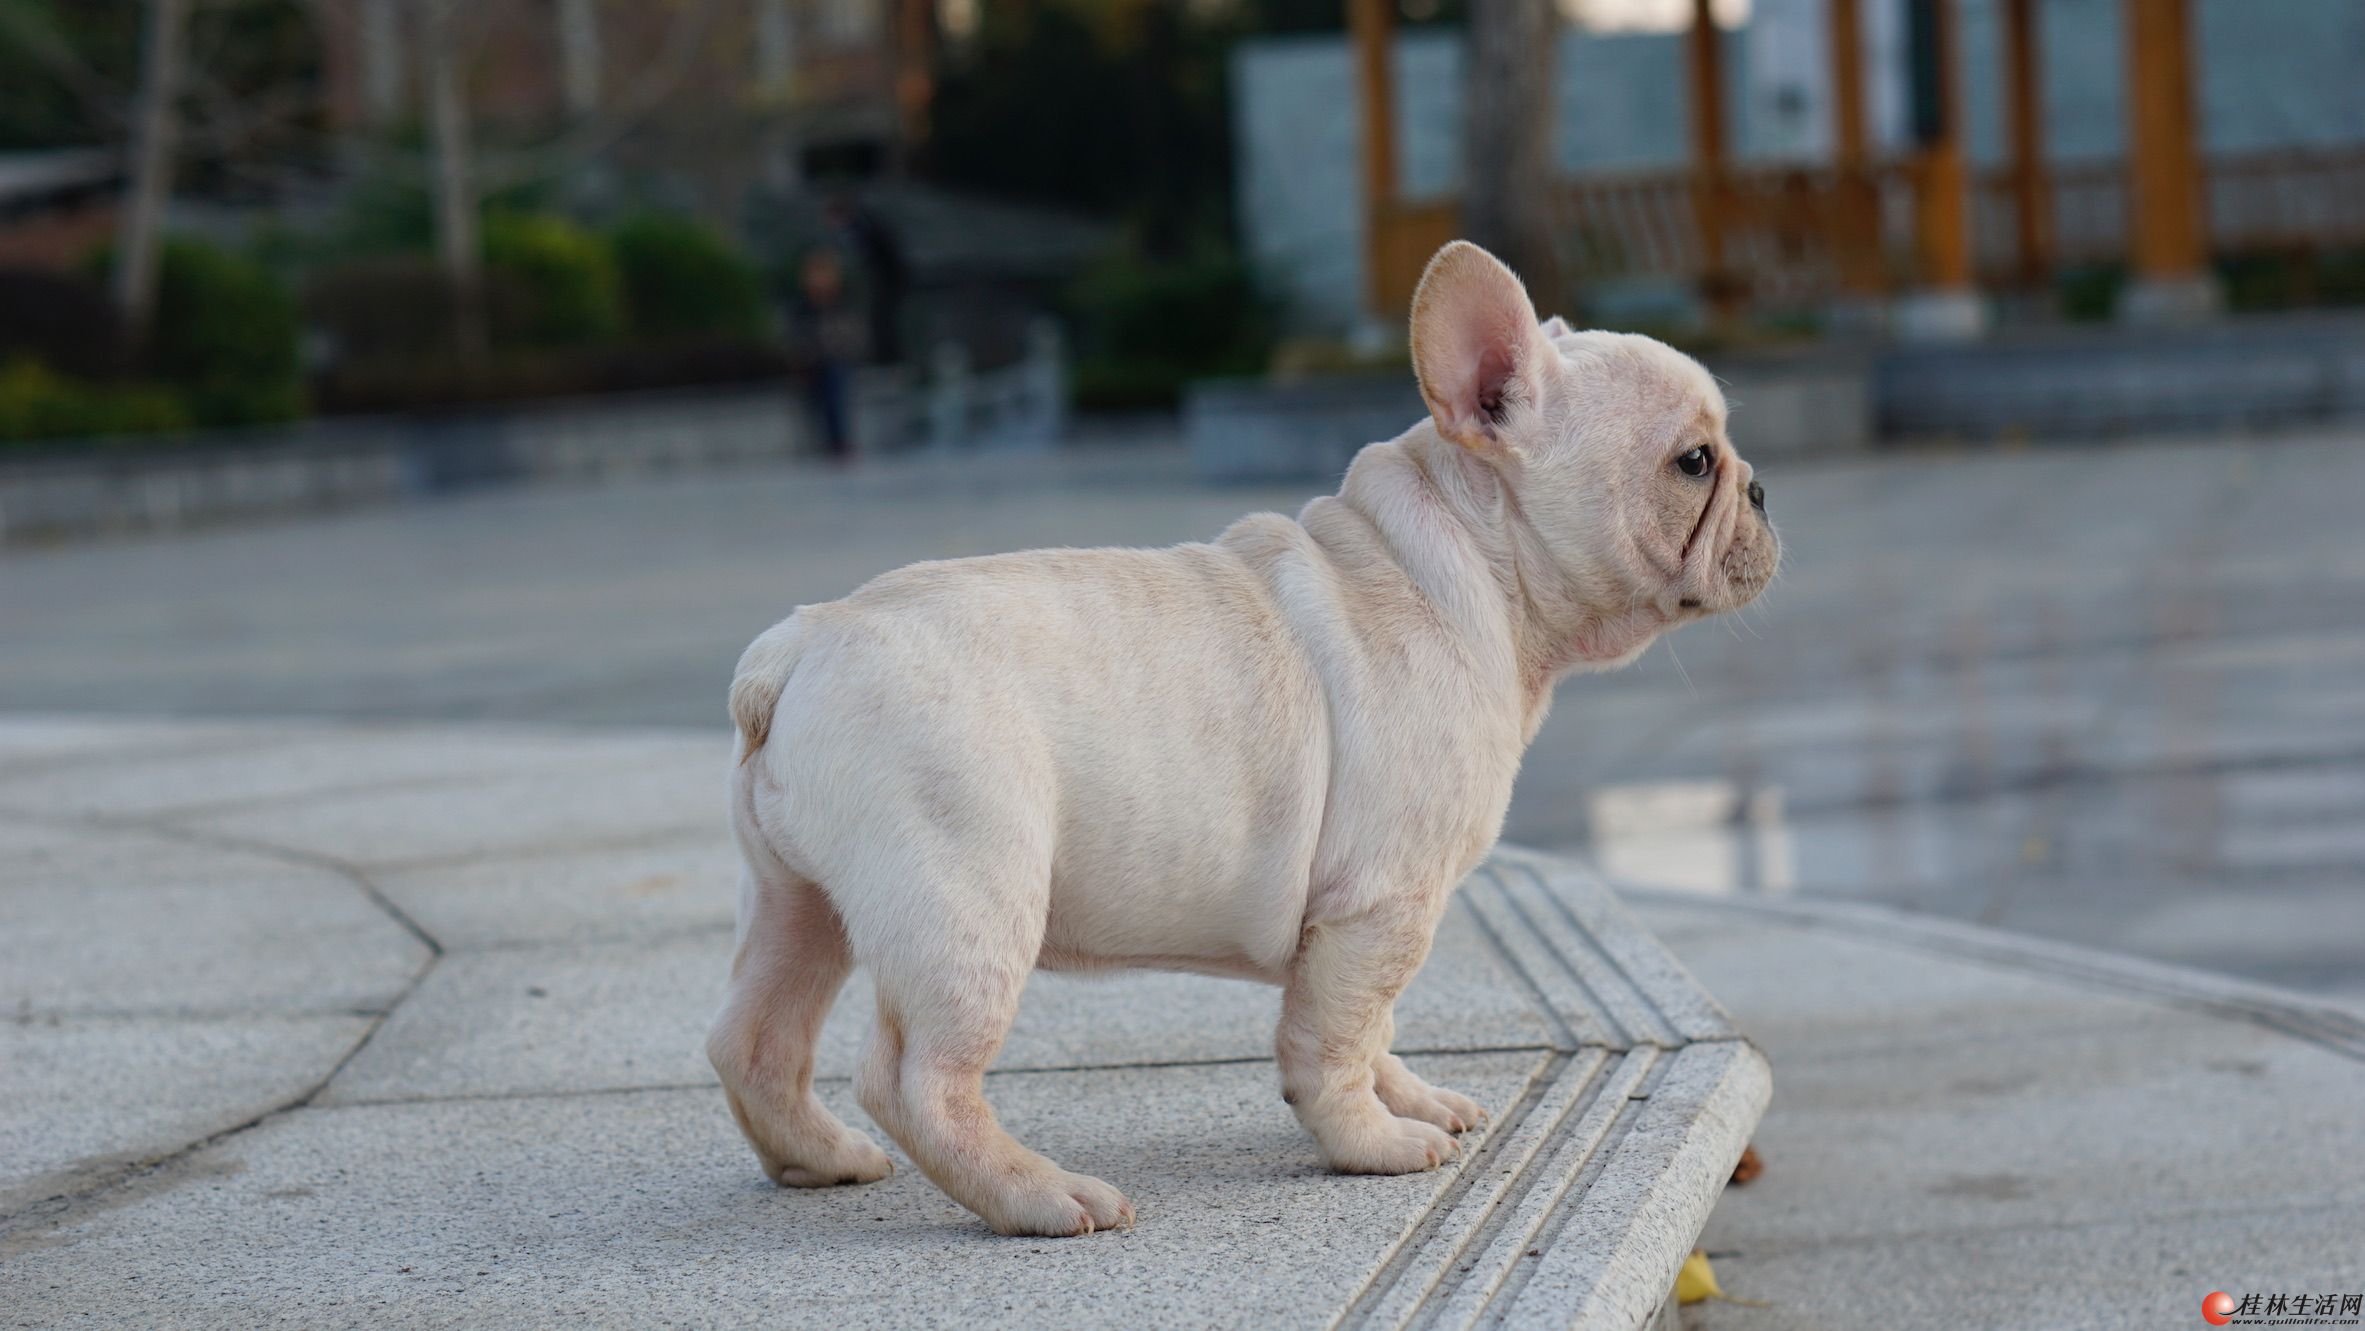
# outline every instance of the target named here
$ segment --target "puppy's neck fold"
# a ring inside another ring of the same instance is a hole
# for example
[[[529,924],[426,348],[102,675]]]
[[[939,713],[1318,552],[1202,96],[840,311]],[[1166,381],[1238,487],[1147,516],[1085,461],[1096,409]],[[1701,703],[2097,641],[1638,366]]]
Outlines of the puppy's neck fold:
[[[1531,734],[1559,676],[1581,667],[1614,664],[1633,653],[1628,640],[1648,641],[1650,628],[1605,617],[1552,556],[1521,508],[1515,490],[1490,462],[1444,439],[1426,421],[1390,443],[1367,447],[1351,466],[1335,502],[1364,519],[1408,580],[1471,648],[1482,665],[1520,699],[1529,714]]]

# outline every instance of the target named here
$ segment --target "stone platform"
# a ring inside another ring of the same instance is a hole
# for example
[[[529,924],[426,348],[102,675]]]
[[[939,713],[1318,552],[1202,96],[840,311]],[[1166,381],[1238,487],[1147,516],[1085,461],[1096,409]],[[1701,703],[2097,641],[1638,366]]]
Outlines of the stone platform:
[[[717,1325],[1640,1326],[1656,1316],[1768,1097],[1765,1059],[1594,877],[1563,861],[1506,849],[1471,879],[1399,1014],[1397,1046],[1425,1075],[1473,1094],[1493,1116],[1454,1166],[1397,1179],[1331,1176],[1282,1102],[1268,1054],[1278,994],[1258,986],[1172,974],[1037,980],[988,1089],[1009,1127],[1031,1146],[1125,1189],[1141,1217],[1135,1230],[1068,1241],[998,1239],[909,1167],[871,1187],[800,1192],[767,1184],[730,1121],[700,1051],[728,966],[735,871],[720,795],[728,750],[717,735],[61,721],[0,723],[0,992],[14,1020],[0,1031],[0,1305],[25,1324],[392,1326],[573,1321]],[[826,1030],[820,1064],[823,1099],[857,1122],[848,1081],[869,1005],[859,976]]]

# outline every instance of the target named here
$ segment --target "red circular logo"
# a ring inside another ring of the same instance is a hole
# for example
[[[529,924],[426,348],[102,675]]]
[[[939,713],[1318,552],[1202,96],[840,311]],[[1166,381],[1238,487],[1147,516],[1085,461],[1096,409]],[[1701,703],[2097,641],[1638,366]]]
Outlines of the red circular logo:
[[[2232,1295],[2222,1291],[2209,1293],[2201,1302],[2202,1314],[2205,1321],[2214,1326],[2222,1326],[2227,1324],[2237,1305]]]

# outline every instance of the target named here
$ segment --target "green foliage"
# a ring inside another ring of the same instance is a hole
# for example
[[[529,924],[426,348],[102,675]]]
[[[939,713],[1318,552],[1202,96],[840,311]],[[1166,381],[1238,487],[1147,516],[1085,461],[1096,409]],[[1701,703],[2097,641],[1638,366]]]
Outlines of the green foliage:
[[[435,234],[432,201],[427,191],[415,181],[368,175],[357,181],[345,196],[335,220],[320,241],[324,257],[346,257],[429,251],[433,248]]]
[[[120,375],[127,366],[127,352],[122,327],[111,297],[102,284],[86,275],[31,268],[0,270],[0,362],[26,357],[67,374],[88,379],[108,379]]]
[[[2328,306],[2347,306],[2365,303],[2365,251],[2351,250],[2329,252],[2265,252],[2224,256],[2216,264],[2229,310],[2244,312]]]
[[[1106,6],[1083,0],[1050,0],[1030,5],[984,5],[978,34],[942,71],[931,108],[930,173],[948,185],[1135,222],[1153,252],[1178,252],[1192,236],[1229,227],[1231,183],[1226,60],[1232,31],[1228,24],[1193,19],[1184,5]]]
[[[2112,317],[2127,276],[2124,264],[2098,263],[2064,269],[2055,280],[2062,315],[2071,321],[2092,322],[2106,321]]]
[[[2318,259],[2315,280],[2316,294],[2323,304],[2343,306],[2365,305],[2365,250],[2349,250],[2323,255]]]
[[[673,338],[703,335],[754,338],[764,335],[767,320],[764,286],[758,270],[720,235],[688,218],[650,213],[625,222],[612,230],[610,240],[631,332],[645,338]]]
[[[1337,33],[1344,29],[1346,6],[1337,0],[1239,0],[1237,12],[1246,30],[1262,34]],[[1466,24],[1469,0],[1398,0],[1396,16],[1401,26],[1441,25],[1460,26]]]
[[[323,79],[322,48],[312,7],[306,0],[219,0],[190,6],[186,46],[205,92],[184,98],[180,162],[183,178],[209,186],[235,186],[245,167],[310,153],[326,124],[319,91]],[[128,106],[139,83],[140,48],[149,7],[145,0],[0,0],[0,150],[54,148],[63,145],[120,142]],[[258,103],[276,103],[281,109],[265,116],[252,113]]]
[[[1126,221],[1137,227],[1148,250],[1160,256],[1181,253],[1205,236],[1228,234],[1232,220],[1232,153],[1229,93],[1230,56],[1240,38],[1261,33],[1339,32],[1345,8],[1336,0],[1238,0],[1226,4],[1134,3],[1129,0],[1038,0],[1027,4],[981,4],[975,34],[951,47],[939,67],[923,173],[949,186]],[[1408,24],[1463,22],[1467,0],[1400,0],[1399,15]]]
[[[502,212],[485,219],[481,246],[488,270],[513,282],[524,297],[518,309],[493,309],[495,339],[506,344],[550,347],[584,344],[617,335],[623,328],[622,289],[613,255],[600,236],[556,215]]]
[[[68,144],[100,142],[121,131],[107,121],[76,86],[79,79],[93,79],[101,90],[135,85],[143,5],[117,0],[0,0],[0,149],[43,149]]]
[[[328,264],[315,269],[303,287],[302,304],[306,322],[326,335],[332,358],[339,361],[431,360],[450,356],[458,305],[440,264],[425,253],[372,255]]]
[[[161,256],[155,319],[147,349],[147,363],[153,374],[182,395],[194,420],[203,426],[231,426],[284,420],[302,414],[304,403],[299,362],[297,310],[291,295],[261,266],[191,238],[168,239]]]
[[[1231,254],[1207,246],[1177,261],[1150,261],[1134,251],[1116,255],[1085,274],[1071,294],[1071,308],[1080,331],[1080,351],[1076,372],[1077,396],[1084,405],[1104,407],[1172,406],[1183,384],[1195,378],[1262,372],[1270,356],[1275,328],[1271,309],[1258,293],[1247,266]]]
[[[0,441],[24,441],[184,429],[190,422],[185,410],[170,393],[157,388],[94,384],[60,375],[32,358],[20,357],[0,366]]]

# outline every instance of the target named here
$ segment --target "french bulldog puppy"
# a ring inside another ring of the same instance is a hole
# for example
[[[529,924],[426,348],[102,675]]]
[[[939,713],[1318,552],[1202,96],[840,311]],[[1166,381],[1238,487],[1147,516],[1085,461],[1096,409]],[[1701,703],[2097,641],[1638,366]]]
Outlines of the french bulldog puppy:
[[[1698,363],[1649,338],[1541,324],[1515,274],[1479,247],[1455,242],[1433,258],[1414,298],[1409,343],[1430,418],[1359,453],[1337,495],[1238,521],[1213,542],[1162,549],[1059,549],[915,565],[877,578],[842,601],[804,607],[753,641],[728,696],[739,735],[730,810],[745,862],[732,983],[707,1045],[734,1114],[770,1178],[788,1187],[863,1183],[890,1173],[887,1155],[824,1108],[811,1089],[817,1032],[852,965],[865,962],[876,982],[877,1020],[856,1084],[859,1103],[937,1185],[1003,1234],[1068,1236],[1132,1224],[1132,1207],[1116,1189],[1029,1151],[1003,1130],[981,1092],[1031,971],[1145,967],[1254,978],[1284,989],[1276,1050],[1283,1095],[1336,1171],[1390,1175],[1438,1167],[1484,1114],[1470,1098],[1426,1083],[1390,1052],[1393,1003],[1423,962],[1450,892],[1495,842],[1522,758],[1564,674],[1628,664],[1665,630],[1749,603],[1773,576],[1779,547],[1751,469],[1727,439],[1725,401]]]

